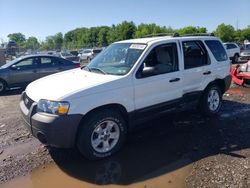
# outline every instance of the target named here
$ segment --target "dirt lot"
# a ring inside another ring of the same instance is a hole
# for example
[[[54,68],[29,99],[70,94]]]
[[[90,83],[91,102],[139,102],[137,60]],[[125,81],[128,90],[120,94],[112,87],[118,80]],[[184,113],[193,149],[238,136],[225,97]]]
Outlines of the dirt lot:
[[[217,117],[209,118],[203,118],[197,111],[191,111],[168,115],[164,117],[153,120],[147,123],[147,128],[139,131],[132,132],[129,136],[126,144],[122,150],[114,156],[107,159],[95,162],[88,161],[82,158],[76,150],[63,150],[52,148],[46,148],[30,135],[21,119],[18,107],[18,103],[21,91],[11,91],[0,97],[0,187],[16,187],[9,183],[21,176],[29,175],[25,177],[38,177],[30,172],[39,167],[42,169],[47,169],[45,178],[46,186],[34,186],[42,182],[33,180],[31,186],[20,186],[20,181],[15,184],[21,187],[50,187],[50,182],[64,182],[63,178],[60,179],[60,173],[63,172],[72,179],[69,185],[73,185],[77,181],[81,182],[81,188],[84,184],[93,187],[99,185],[108,185],[112,184],[112,187],[126,185],[130,187],[228,187],[250,187],[250,90],[247,88],[242,88],[233,86],[223,97],[224,99],[223,107],[220,113]],[[58,174],[58,178],[53,180],[47,175]],[[60,169],[60,171],[53,171],[54,167]],[[39,178],[44,177],[39,174]],[[65,181],[64,186],[68,184]]]

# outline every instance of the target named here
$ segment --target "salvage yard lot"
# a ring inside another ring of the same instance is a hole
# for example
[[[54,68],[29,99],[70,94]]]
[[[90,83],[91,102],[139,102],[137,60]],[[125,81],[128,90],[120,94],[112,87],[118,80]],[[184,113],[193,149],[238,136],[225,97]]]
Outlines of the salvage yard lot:
[[[135,131],[129,134],[128,141],[119,153],[107,159],[95,162],[84,160],[76,150],[61,150],[53,148],[47,148],[42,145],[34,138],[27,131],[21,118],[18,106],[21,91],[17,90],[8,92],[4,95],[0,96],[0,186],[11,187],[11,180],[17,177],[29,174],[36,168],[48,169],[47,174],[50,174],[49,169],[53,166],[63,171],[68,176],[73,177],[70,181],[76,181],[80,180],[81,186],[90,184],[99,185],[104,184],[125,185],[145,187],[250,187],[250,90],[247,88],[242,88],[234,86],[223,96],[224,100],[222,109],[217,117],[209,118],[205,118],[195,111],[191,111],[168,115],[148,122],[145,129]],[[63,186],[64,178],[55,177],[61,187]],[[43,182],[44,187],[50,187],[50,180]],[[31,178],[31,175],[24,178]],[[31,182],[38,182],[32,179]],[[104,170],[99,169],[104,166]]]

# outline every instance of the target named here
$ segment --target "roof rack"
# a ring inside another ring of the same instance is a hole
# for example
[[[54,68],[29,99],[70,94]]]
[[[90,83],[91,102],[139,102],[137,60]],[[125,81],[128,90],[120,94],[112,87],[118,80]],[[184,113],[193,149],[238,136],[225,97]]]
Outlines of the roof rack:
[[[177,37],[180,35],[177,33],[154,33],[156,34],[151,34],[143,36],[142,37],[142,38],[151,37],[157,37],[166,36]]]
[[[181,35],[182,37],[189,36],[215,36],[214,33],[193,33],[191,34],[187,34]]]
[[[188,34],[180,35],[180,34],[176,32],[174,33],[157,33],[143,36],[140,38],[155,37],[161,37],[166,36],[177,37],[181,37],[196,36],[215,36],[214,33],[196,33]]]

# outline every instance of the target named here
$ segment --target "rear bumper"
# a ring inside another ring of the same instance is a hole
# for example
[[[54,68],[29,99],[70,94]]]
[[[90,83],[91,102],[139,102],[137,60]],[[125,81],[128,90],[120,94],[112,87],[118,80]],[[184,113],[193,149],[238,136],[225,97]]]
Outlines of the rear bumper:
[[[69,148],[74,146],[76,138],[78,126],[83,116],[79,114],[59,116],[42,113],[37,113],[36,110],[36,105],[35,101],[31,106],[29,110],[24,103],[23,96],[20,101],[20,108],[22,116],[29,131],[44,144],[56,147],[65,148]]]
[[[250,60],[250,56],[240,56],[239,59],[241,61],[246,61]]]

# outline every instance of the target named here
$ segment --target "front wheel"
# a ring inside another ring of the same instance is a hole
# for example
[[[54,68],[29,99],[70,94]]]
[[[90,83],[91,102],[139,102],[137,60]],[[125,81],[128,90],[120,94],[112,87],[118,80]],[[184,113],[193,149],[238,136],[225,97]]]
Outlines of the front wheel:
[[[205,91],[201,99],[200,104],[200,109],[203,113],[204,115],[208,116],[212,116],[218,113],[221,108],[222,102],[222,95],[221,90],[217,85],[213,85],[209,87],[205,90]]]
[[[104,109],[95,113],[90,114],[81,126],[80,131],[78,135],[77,146],[81,154],[90,160],[94,160],[104,158],[109,156],[113,154],[119,150],[125,141],[127,130],[126,123],[123,117],[117,112],[113,110],[106,110]]]

